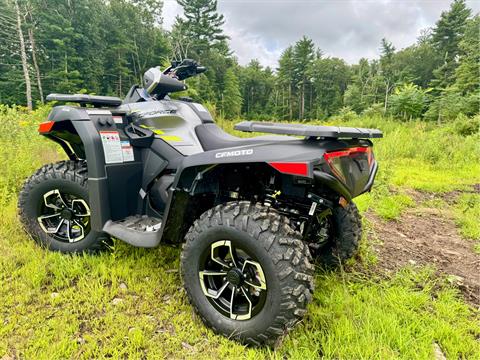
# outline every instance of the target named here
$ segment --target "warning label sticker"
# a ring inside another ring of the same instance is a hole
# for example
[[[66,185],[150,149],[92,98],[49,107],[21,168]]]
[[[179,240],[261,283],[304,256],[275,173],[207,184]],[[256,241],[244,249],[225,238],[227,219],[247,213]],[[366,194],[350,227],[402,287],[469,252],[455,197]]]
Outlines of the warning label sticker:
[[[123,153],[119,133],[116,131],[99,131],[100,134],[105,156],[105,161],[107,164],[116,163],[123,163]]]
[[[134,161],[134,154],[133,149],[129,141],[127,140],[125,141],[121,141],[121,145],[123,157],[123,161],[126,162],[130,161]]]

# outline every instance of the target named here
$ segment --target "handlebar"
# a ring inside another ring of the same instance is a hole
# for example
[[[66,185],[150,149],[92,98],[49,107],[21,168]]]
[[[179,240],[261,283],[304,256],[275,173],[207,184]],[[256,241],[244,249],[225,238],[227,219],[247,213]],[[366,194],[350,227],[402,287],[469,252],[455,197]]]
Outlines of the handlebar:
[[[183,80],[205,72],[208,68],[201,66],[195,61],[191,59],[185,59],[181,61],[173,61],[170,67],[167,68],[163,73],[179,80]]]

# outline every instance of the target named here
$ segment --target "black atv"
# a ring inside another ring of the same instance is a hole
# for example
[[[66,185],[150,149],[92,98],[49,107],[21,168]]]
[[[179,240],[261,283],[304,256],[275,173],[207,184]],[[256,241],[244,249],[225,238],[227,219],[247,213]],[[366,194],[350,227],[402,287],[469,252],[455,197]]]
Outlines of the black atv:
[[[65,150],[69,160],[43,166],[27,180],[19,196],[19,213],[25,228],[39,244],[51,250],[67,253],[97,251],[108,247],[113,237],[137,247],[153,248],[161,243],[182,244],[181,271],[188,298],[204,322],[217,332],[250,344],[273,344],[302,318],[312,297],[314,282],[313,257],[328,267],[343,262],[356,253],[361,235],[361,218],[351,199],[371,189],[377,170],[370,139],[382,137],[381,131],[369,129],[285,124],[245,121],[234,126],[239,131],[278,134],[249,138],[237,138],[226,133],[218,127],[205,107],[186,98],[172,101],[167,94],[187,89],[183,80],[206,70],[194,61],[185,60],[174,64],[163,72],[158,68],[151,68],[144,74],[144,87],[133,86],[123,101],[116,97],[50,94],[47,100],[79,104],[54,107],[47,120],[39,126],[39,133],[57,143]]]

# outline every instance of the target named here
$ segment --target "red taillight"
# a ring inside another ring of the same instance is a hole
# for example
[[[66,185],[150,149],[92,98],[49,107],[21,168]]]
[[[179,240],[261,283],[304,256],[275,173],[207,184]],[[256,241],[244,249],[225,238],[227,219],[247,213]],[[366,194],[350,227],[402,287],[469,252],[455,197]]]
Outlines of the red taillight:
[[[293,175],[306,176],[308,176],[308,163],[304,162],[269,162],[268,164],[277,170],[282,173]]]
[[[330,152],[326,152],[323,156],[329,166],[334,174],[341,179],[345,181],[345,177],[342,172],[340,160],[344,157],[349,157],[356,154],[361,153],[365,153],[367,156],[368,166],[370,167],[372,163],[373,159],[373,155],[371,147],[353,147],[355,148],[350,148],[343,150]]]
[[[39,125],[39,130],[38,128],[39,133],[46,133],[50,132],[53,127],[53,125],[56,123],[53,121],[47,121],[49,122],[44,122]]]
[[[332,158],[347,156],[348,156],[355,153],[367,153],[368,157],[368,161],[369,165],[370,165],[373,159],[371,148],[372,147],[354,147],[356,148],[351,148],[344,150],[341,151],[327,152],[324,154],[324,159],[328,162],[330,162]]]

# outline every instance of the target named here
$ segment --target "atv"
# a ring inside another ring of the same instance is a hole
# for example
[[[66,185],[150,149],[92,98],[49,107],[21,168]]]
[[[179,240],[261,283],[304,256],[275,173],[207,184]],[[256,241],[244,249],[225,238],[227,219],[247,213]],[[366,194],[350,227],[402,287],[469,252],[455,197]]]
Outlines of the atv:
[[[144,73],[144,86],[133,85],[124,100],[103,96],[50,94],[48,100],[69,104],[54,106],[46,121],[40,124],[39,133],[62,146],[69,160],[43,166],[25,182],[19,196],[19,215],[26,230],[42,247],[64,253],[94,252],[110,247],[113,237],[136,247],[152,248],[162,244],[184,244],[181,256],[181,274],[188,299],[205,324],[218,333],[254,345],[273,345],[305,315],[314,287],[314,261],[323,266],[334,266],[344,262],[356,253],[361,235],[361,220],[353,198],[371,189],[377,170],[370,139],[382,137],[380,130],[369,129],[243,121],[234,126],[237,131],[272,134],[257,137],[241,138],[230,135],[217,126],[206,108],[188,98],[170,99],[169,94],[186,90],[184,80],[207,70],[191,59],[175,62],[162,72],[158,66]]]

